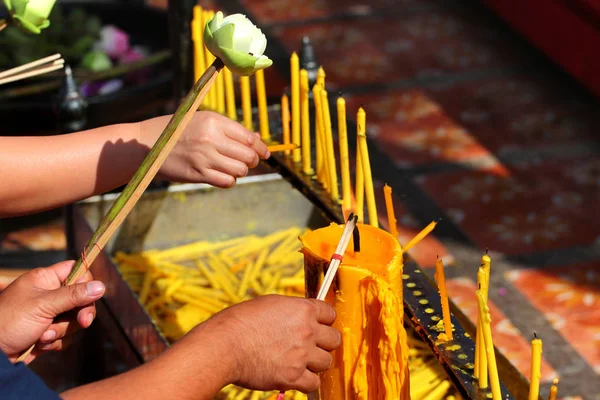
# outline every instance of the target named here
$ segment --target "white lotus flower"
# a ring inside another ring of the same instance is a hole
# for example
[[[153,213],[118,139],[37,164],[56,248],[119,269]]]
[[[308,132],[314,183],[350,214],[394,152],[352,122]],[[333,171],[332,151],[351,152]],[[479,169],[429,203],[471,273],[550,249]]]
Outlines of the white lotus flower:
[[[272,65],[272,60],[263,54],[266,48],[267,42],[265,35],[245,16],[241,14],[234,14],[223,18],[223,12],[217,12],[212,20],[208,22],[204,31],[204,37],[205,45],[214,56],[222,60],[225,65],[233,72],[237,74],[246,76],[252,74],[258,70],[266,68]]]

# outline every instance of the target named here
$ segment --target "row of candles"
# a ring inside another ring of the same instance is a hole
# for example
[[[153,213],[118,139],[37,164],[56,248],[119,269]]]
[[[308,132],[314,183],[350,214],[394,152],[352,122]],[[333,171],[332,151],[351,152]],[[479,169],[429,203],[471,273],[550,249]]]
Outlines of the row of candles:
[[[364,206],[366,201],[369,224],[378,228],[378,219],[366,135],[366,112],[361,106],[356,113],[357,135],[356,170],[354,200],[351,185],[345,98],[338,96],[336,103],[342,193],[340,198],[329,98],[325,85],[326,74],[323,68],[319,68],[315,85],[310,89],[307,69],[300,69],[298,55],[294,52],[290,59],[290,96],[284,93],[281,98],[282,138],[286,156],[291,156],[293,162],[298,164],[305,175],[314,176],[330,196],[332,201],[341,203],[344,215],[355,209],[360,222],[364,222]],[[474,374],[481,389],[488,389],[488,377],[493,400],[501,400],[500,384],[495,357],[488,298],[491,264],[491,260],[486,250],[477,274],[478,317],[476,335]],[[217,111],[236,121],[237,113],[233,76],[225,67],[202,104],[203,108]],[[215,15],[213,11],[203,10],[198,4],[194,9],[194,18],[191,25],[194,48],[194,65],[195,79],[199,78],[206,68],[215,58],[204,46],[202,32],[205,23]],[[255,73],[256,94],[260,136],[264,142],[271,143],[264,73],[262,69]],[[437,259],[435,278],[438,285],[442,308],[444,331],[438,340],[453,340],[449,303],[442,259]],[[542,340],[536,337],[532,341],[531,368],[529,400],[538,400],[541,371]],[[242,114],[242,123],[247,129],[254,130],[252,110],[250,77],[239,77]],[[392,199],[392,189],[387,184],[383,187],[390,234],[398,239],[398,234]],[[402,248],[404,254],[434,230],[437,222],[433,221]],[[313,167],[309,91],[313,93],[315,124],[314,122],[315,162]],[[556,400],[558,380],[554,380],[548,400]]]

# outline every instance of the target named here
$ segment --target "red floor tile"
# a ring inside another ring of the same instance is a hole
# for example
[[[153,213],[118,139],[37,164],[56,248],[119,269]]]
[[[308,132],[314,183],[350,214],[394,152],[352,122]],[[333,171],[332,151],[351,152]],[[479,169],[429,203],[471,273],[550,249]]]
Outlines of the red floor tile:
[[[447,249],[435,236],[435,230],[407,253],[418,265],[424,268],[434,268],[438,256],[442,259],[447,266],[454,264],[454,257],[449,253]],[[405,244],[411,240],[423,228],[414,217],[407,212],[403,205],[399,202],[395,193],[396,191],[401,192],[401,188],[392,187],[392,194],[394,205],[394,211],[397,222],[398,238],[401,244]],[[375,181],[375,190],[377,209],[382,228],[389,231],[389,227],[383,189],[384,183],[380,181]]]
[[[241,2],[244,6],[257,20],[261,24],[285,23],[286,22],[325,17],[340,14],[347,14],[364,15],[372,12],[390,7],[398,8],[407,5],[413,5],[427,3],[429,1],[419,0],[375,0],[371,1],[359,0],[338,1],[324,0],[310,0],[302,2],[302,6],[291,6],[288,0],[265,0],[261,1],[243,0]]]
[[[428,95],[440,104],[446,112],[469,130],[477,139],[494,152],[505,152],[517,149],[542,149],[550,146],[569,145],[580,142],[594,140],[598,121],[597,113],[581,95],[561,86],[560,82],[556,82],[548,78],[542,78],[527,75],[500,79],[451,84],[428,90]]]
[[[593,243],[600,234],[600,228],[597,223],[600,213],[597,206],[600,201],[600,181],[597,177],[600,173],[600,160],[592,158],[559,163],[519,164],[512,167],[510,177],[501,177],[477,171],[465,171],[437,174],[418,178],[419,184],[470,238],[479,247],[492,249],[507,254],[520,254]]]
[[[0,244],[0,250],[4,251],[27,250],[41,251],[54,250],[62,250],[66,248],[66,242],[65,229],[63,224],[57,223],[29,228],[24,228],[4,235]]]
[[[362,105],[367,113],[367,133],[375,137],[380,149],[384,152],[400,167],[404,167],[438,162],[455,163],[478,169],[502,169],[496,158],[466,131],[447,116],[440,106],[429,98],[421,90],[410,90],[406,91],[392,91],[380,94],[347,96],[347,107],[349,118],[355,119],[356,110]]]
[[[443,8],[434,12],[400,14],[387,17],[364,18],[350,21],[330,21],[290,27],[278,27],[273,31],[289,51],[298,50],[302,36],[309,36],[314,46],[318,62],[323,65],[329,77],[328,82],[333,86],[340,86],[387,82],[401,79],[435,77],[448,72],[461,72],[479,70],[485,68],[499,68],[513,64],[517,56],[522,63],[527,57],[502,35],[498,35],[494,28],[474,15],[465,14],[465,10]]]
[[[560,332],[600,376],[600,262],[589,262],[566,267],[548,268],[541,270],[527,270],[511,271],[506,274],[506,278],[527,297],[530,302],[541,311],[556,330]]]
[[[531,346],[529,342],[524,338],[522,334],[493,302],[489,301],[489,305],[492,322],[492,332],[494,344],[521,373],[526,377],[530,377],[530,364]],[[447,283],[447,288],[450,298],[473,323],[477,320],[478,314],[478,309],[476,293],[476,286],[474,282],[467,278],[450,279]],[[541,371],[542,373],[542,382],[549,382],[558,376],[556,372],[543,358]]]

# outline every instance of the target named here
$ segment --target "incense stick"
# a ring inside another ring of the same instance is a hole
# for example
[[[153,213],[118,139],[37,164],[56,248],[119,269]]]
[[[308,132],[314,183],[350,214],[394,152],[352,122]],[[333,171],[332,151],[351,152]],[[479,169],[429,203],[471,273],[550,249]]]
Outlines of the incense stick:
[[[335,277],[338,268],[341,263],[344,254],[350,239],[353,235],[354,228],[357,222],[357,216],[351,213],[345,226],[342,235],[335,252],[332,256],[329,266],[320,289],[317,296],[317,300],[325,300],[325,298]]]
[[[28,63],[22,65],[2,72],[0,72],[0,79],[28,70],[33,68],[38,67],[44,64],[50,63],[61,58],[61,55],[57,53],[53,55]]]
[[[64,68],[64,60],[60,59],[53,62],[48,66],[42,67],[38,67],[22,73],[12,74],[7,77],[0,79],[0,85],[1,85],[17,81],[36,76],[48,73],[57,70]]]
[[[82,255],[73,268],[63,285],[65,286],[74,284],[87,270],[99,254],[137,202],[158,171],[183,132],[224,65],[218,57],[194,85],[186,97],[181,103],[162,133],[129,183],[117,199],[100,224],[90,241],[84,249]],[[18,358],[17,362],[25,361],[35,346],[34,344]]]

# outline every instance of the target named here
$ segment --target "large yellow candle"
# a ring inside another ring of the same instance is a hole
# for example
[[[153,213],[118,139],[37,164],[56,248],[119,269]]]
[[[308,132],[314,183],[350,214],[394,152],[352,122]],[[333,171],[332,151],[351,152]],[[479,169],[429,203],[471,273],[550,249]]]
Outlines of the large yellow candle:
[[[318,84],[313,87],[313,98],[315,106],[315,114],[316,122],[315,120],[316,132],[316,155],[317,181],[327,188],[328,174],[326,167],[326,153],[324,144],[323,121],[323,115],[321,104],[321,96],[320,94],[321,88]]]
[[[384,187],[384,194],[388,221],[389,229],[390,234],[398,239],[397,222],[394,210],[392,194],[392,188],[386,184]]]
[[[559,381],[558,379],[554,379],[553,384],[553,386],[551,387],[549,395],[548,400],[556,400],[558,392],[558,388],[557,386]]]
[[[500,385],[495,356],[491,327],[491,317],[484,293],[479,290],[477,290],[478,303],[479,307],[481,323],[485,345],[486,354],[488,363],[488,370],[492,392],[492,400],[502,400]]]
[[[253,125],[251,105],[251,101],[250,80],[249,76],[240,76],[240,90],[242,107],[243,119],[243,126],[250,130],[253,130]]]
[[[235,92],[234,88],[233,75],[231,71],[226,67],[223,68],[223,73],[225,85],[225,89],[226,109],[228,117],[233,120],[237,120],[237,113],[235,99]]]
[[[410,398],[409,383],[407,335],[403,325],[402,276],[402,253],[397,240],[385,231],[371,226],[359,224],[362,251],[354,253],[352,240],[348,246],[336,276],[335,282],[326,299],[336,310],[337,316],[333,326],[342,333],[342,345],[332,353],[333,365],[321,375],[320,399],[348,400],[355,399],[406,400]],[[332,224],[328,227],[308,232],[301,238],[305,260],[305,276],[307,297],[316,297],[320,281],[342,233],[343,225]]]
[[[529,400],[539,400],[539,388],[541,376],[541,369],[542,347],[542,342],[534,332],[534,338],[531,343],[532,348],[531,359],[530,388],[529,386]]]
[[[342,185],[342,208],[345,212],[349,212],[352,206],[350,178],[349,155],[347,133],[346,108],[346,103],[344,98],[340,96],[337,100],[338,131],[338,135],[340,154],[340,165]]]
[[[287,94],[284,93],[281,98],[282,127],[282,131],[283,143],[285,145],[290,145],[290,117],[289,100]],[[290,155],[292,151],[286,150],[284,155]]]
[[[369,224],[375,227],[379,226],[375,199],[374,188],[369,157],[366,134],[366,128],[364,125],[359,131],[357,142],[360,153],[364,179],[365,195],[367,205],[367,209],[369,217]],[[366,114],[363,108],[360,107],[357,114],[357,121],[361,121],[366,122]]]
[[[321,90],[321,95],[324,126],[325,140],[329,178],[331,199],[336,203],[339,199],[339,194],[336,162],[333,142],[333,138],[329,103],[328,98],[328,94],[326,90]]]
[[[312,161],[310,130],[310,117],[309,96],[310,90],[307,69],[300,69],[300,86],[301,120],[301,130],[302,136],[301,140],[302,146],[302,170],[305,175],[313,175],[314,173],[311,165]]]
[[[291,117],[292,121],[291,128],[292,143],[300,146],[300,99],[299,76],[299,59],[296,53],[293,51],[290,61],[291,83]],[[292,158],[293,162],[301,162],[301,151],[299,147],[298,149],[292,152]]]
[[[444,267],[442,260],[438,258],[436,262],[436,270],[435,277],[438,287],[441,300],[442,309],[444,326],[445,330],[445,335],[447,340],[453,340],[451,317],[449,307],[449,303],[446,286]]]
[[[478,378],[478,383],[480,388],[488,388],[488,369],[487,358],[485,350],[485,342],[483,336],[483,328],[481,325],[480,320],[478,317],[477,325],[475,355],[474,375]],[[479,289],[483,294],[487,303],[487,288],[486,273],[483,267],[479,267],[477,275],[477,281]]]
[[[271,141],[271,137],[269,127],[269,123],[267,105],[266,92],[264,74],[264,70],[261,69],[255,72],[255,79],[257,99],[259,118],[259,126],[260,134],[262,141],[267,143]]]

